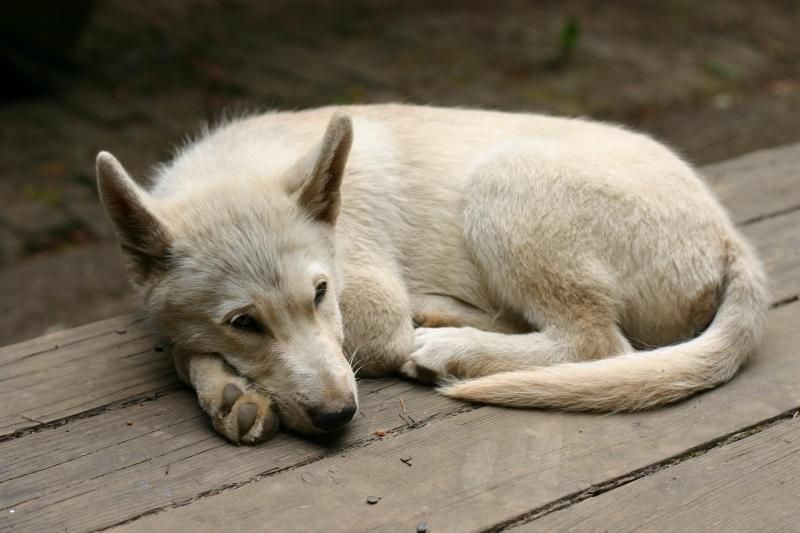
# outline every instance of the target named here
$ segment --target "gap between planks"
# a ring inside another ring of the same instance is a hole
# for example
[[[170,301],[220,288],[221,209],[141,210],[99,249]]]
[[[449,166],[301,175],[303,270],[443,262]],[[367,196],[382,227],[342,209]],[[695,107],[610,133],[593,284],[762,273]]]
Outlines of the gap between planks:
[[[792,213],[800,209],[800,205],[796,205],[783,209],[777,210],[773,212],[767,213],[747,219],[737,223],[737,227],[745,227],[745,226],[784,215]]]
[[[510,530],[523,525],[531,523],[547,515],[609,492],[643,478],[657,473],[690,460],[695,459],[715,450],[753,436],[777,425],[796,418],[800,412],[800,405],[780,414],[737,431],[717,438],[689,449],[684,452],[600,483],[591,485],[587,489],[570,494],[490,527],[483,529],[481,533],[492,533]]]
[[[114,410],[127,408],[132,405],[139,405],[153,401],[186,388],[181,384],[177,382],[173,386],[135,395],[61,418],[50,421],[44,422],[28,417],[22,417],[37,423],[38,425],[22,428],[14,431],[6,435],[0,435],[0,444],[14,439],[45,430],[59,428],[72,422],[94,417]]]

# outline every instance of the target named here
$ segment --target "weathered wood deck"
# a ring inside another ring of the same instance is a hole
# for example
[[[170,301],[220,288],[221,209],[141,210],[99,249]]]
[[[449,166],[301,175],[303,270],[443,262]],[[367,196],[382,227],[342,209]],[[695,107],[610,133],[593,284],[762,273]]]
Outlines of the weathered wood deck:
[[[163,353],[157,352],[140,319],[124,316],[0,349],[0,530],[149,530],[413,531],[423,521],[434,531],[500,530],[541,531],[579,530],[596,531],[800,530],[800,353],[800,144],[750,155],[704,169],[737,222],[758,247],[771,277],[774,297],[767,340],[748,368],[728,385],[668,408],[639,414],[600,415],[514,410],[457,403],[409,382],[387,380],[361,383],[362,410],[346,432],[332,442],[313,442],[284,434],[261,446],[236,448],[215,435],[188,390],[179,386]],[[365,503],[369,495],[381,498],[376,505]]]

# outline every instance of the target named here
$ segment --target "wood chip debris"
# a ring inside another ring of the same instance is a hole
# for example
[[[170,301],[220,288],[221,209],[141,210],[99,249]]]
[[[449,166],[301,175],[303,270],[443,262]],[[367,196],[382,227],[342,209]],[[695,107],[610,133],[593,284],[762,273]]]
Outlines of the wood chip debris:
[[[399,400],[402,412],[399,414],[400,418],[408,425],[416,424],[416,420],[408,413],[406,406],[402,398]]]

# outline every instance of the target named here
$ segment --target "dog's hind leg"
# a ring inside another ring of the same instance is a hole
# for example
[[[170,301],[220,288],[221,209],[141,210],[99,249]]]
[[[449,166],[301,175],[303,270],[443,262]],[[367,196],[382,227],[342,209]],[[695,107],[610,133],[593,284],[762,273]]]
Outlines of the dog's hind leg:
[[[520,317],[503,311],[489,312],[477,308],[454,297],[438,294],[412,294],[411,302],[415,327],[435,328],[450,327],[470,327],[486,331],[492,331],[506,333],[521,333],[531,331],[531,327]]]
[[[414,351],[400,370],[404,375],[427,382],[446,377],[471,378],[502,372],[616,355],[632,352],[632,347],[614,325],[606,328],[579,331],[547,326],[543,331],[524,334],[505,334],[467,327],[423,328],[416,329]]]
[[[278,418],[272,407],[272,401],[265,393],[256,389],[250,381],[239,375],[218,355],[196,354],[175,347],[172,352],[178,376],[181,380],[195,389],[200,406],[210,416],[214,429],[235,444],[253,444],[266,440],[277,430]]]
[[[606,229],[598,223],[607,213],[596,212],[598,200],[586,192],[558,155],[540,156],[548,148],[525,144],[505,147],[478,167],[466,193],[464,213],[465,241],[490,291],[501,306],[525,318],[536,332],[519,335],[507,335],[470,328],[417,329],[413,354],[403,368],[405,375],[422,378],[469,377],[559,363],[600,358],[629,352],[633,350],[618,326],[619,310],[624,307],[619,284],[608,264],[598,252],[598,243],[613,237],[602,234]]]
[[[542,275],[546,261],[542,260],[539,268],[532,272],[515,268],[511,263],[497,264],[488,278],[499,284],[508,279],[518,281],[499,288],[503,303],[526,319],[534,332],[518,334],[506,334],[469,327],[421,328],[416,330],[414,350],[402,370],[406,375],[426,380],[448,376],[470,378],[494,373],[562,363],[595,359],[632,352],[633,348],[617,325],[614,301],[601,279],[592,277],[590,272],[579,272],[575,277],[552,269],[549,275]]]

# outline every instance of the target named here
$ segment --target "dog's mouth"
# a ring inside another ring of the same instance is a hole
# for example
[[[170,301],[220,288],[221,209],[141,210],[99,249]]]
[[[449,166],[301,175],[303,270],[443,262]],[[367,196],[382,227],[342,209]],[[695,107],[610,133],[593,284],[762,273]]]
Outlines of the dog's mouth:
[[[277,386],[268,379],[266,383],[250,378],[251,382],[259,392],[270,398],[272,402],[272,408],[283,427],[292,431],[308,435],[317,435],[337,432],[349,424],[358,411],[358,398],[357,387],[348,387],[330,402],[320,402],[318,395],[309,395],[297,390],[289,390],[284,386]]]
[[[281,424],[286,428],[304,434],[311,435],[320,434],[325,432],[314,425],[304,409],[296,402],[273,394],[272,399]]]
[[[347,427],[356,414],[358,407],[352,406],[347,409],[337,410],[331,413],[325,413],[321,416],[313,410],[306,408],[304,403],[278,396],[273,396],[273,406],[283,427],[292,431],[306,435],[314,435],[335,434]]]

